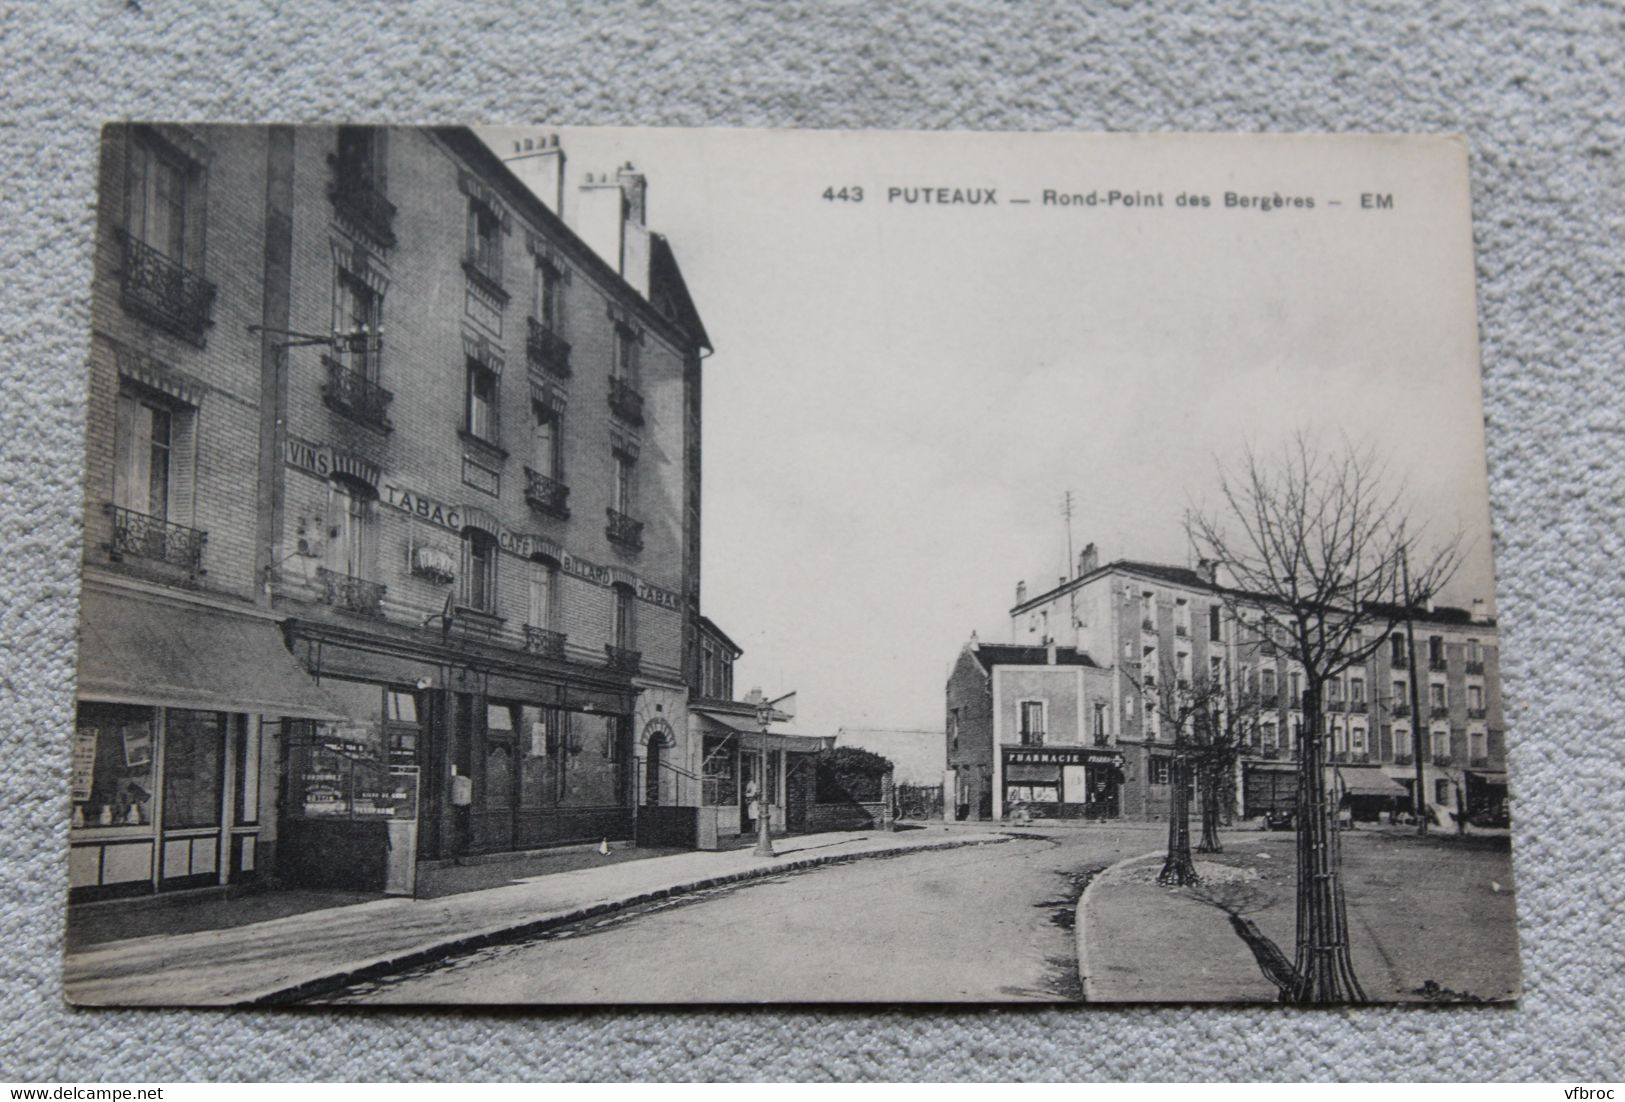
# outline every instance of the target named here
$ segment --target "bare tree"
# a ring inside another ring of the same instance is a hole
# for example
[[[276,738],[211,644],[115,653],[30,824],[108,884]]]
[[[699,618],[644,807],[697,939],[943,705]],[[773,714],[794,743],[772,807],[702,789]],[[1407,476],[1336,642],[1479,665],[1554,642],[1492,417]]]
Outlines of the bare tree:
[[[1228,784],[1243,753],[1257,740],[1266,708],[1257,692],[1232,693],[1227,685],[1220,684],[1205,694],[1204,704],[1193,725],[1195,740],[1191,755],[1197,778],[1202,831],[1198,853],[1218,853],[1224,851],[1218,833],[1227,803]]]
[[[1367,662],[1408,614],[1405,604],[1429,600],[1452,575],[1459,561],[1459,540],[1424,555],[1408,522],[1403,493],[1387,485],[1386,473],[1372,449],[1350,444],[1323,451],[1302,431],[1277,456],[1263,457],[1249,448],[1239,469],[1220,468],[1220,509],[1215,513],[1191,511],[1186,530],[1196,556],[1227,568],[1229,583],[1219,593],[1234,620],[1247,620],[1265,638],[1275,641],[1302,670],[1304,723],[1297,785],[1297,926],[1294,982],[1285,1000],[1300,1003],[1361,1002],[1366,998],[1352,967],[1335,808],[1329,805],[1324,774],[1323,688],[1329,679]]]
[[[1167,855],[1157,883],[1179,887],[1197,883],[1199,879],[1192,857],[1189,822],[1190,810],[1190,791],[1196,767],[1192,759],[1198,744],[1196,728],[1214,707],[1214,698],[1223,693],[1220,683],[1204,676],[1193,677],[1191,670],[1181,668],[1171,655],[1161,654],[1154,670],[1141,672],[1139,679],[1131,678],[1142,696],[1148,724],[1155,717],[1159,737],[1171,737],[1169,830]]]

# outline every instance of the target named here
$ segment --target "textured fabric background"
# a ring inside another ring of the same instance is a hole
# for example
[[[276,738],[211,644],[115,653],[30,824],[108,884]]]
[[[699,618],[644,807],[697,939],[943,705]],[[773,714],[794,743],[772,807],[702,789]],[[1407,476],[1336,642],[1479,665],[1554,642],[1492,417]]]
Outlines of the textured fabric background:
[[[1194,2],[1079,10],[1070,5],[646,4],[608,5],[213,3],[206,14],[160,0],[69,4],[6,4],[0,41],[6,96],[0,180],[4,401],[0,405],[0,649],[0,983],[0,1078],[73,1080],[235,1078],[1352,1078],[1619,1077],[1625,1034],[1623,725],[1625,390],[1621,351],[1625,9],[1613,4],[1286,5],[1240,17]],[[1506,699],[1518,817],[1515,845],[1527,997],[1514,1011],[883,1011],[579,1013],[84,1013],[60,1002],[60,956],[80,498],[81,434],[97,124],[115,117],[264,121],[535,122],[843,127],[1463,131],[1472,143],[1480,302]]]

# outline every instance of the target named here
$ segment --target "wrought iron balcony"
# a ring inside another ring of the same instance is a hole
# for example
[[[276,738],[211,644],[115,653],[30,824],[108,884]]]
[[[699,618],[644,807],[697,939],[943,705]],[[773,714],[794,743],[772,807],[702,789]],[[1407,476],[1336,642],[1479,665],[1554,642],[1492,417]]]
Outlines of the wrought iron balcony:
[[[202,558],[208,536],[206,532],[172,523],[160,518],[109,505],[113,526],[109,555],[116,562],[127,556],[163,562],[186,570],[193,575],[204,573]]]
[[[1408,718],[1411,714],[1411,709],[1408,703],[1397,703],[1392,706],[1391,711],[1392,716],[1396,718]]]
[[[319,567],[316,573],[324,591],[324,599],[327,604],[352,612],[377,618],[383,617],[382,599],[386,591],[386,585]]]
[[[1439,766],[1448,766],[1452,764],[1453,759],[1451,753],[1433,753],[1432,758],[1433,764]]]
[[[544,657],[561,660],[564,658],[565,633],[529,625],[524,627],[526,648],[530,652]]]
[[[606,644],[605,649],[607,657],[607,664],[609,669],[629,674],[637,674],[641,667],[641,652],[620,647],[610,644]]]
[[[1487,712],[1486,708],[1482,707],[1469,707],[1467,710],[1467,718],[1471,720],[1482,720],[1486,718]]]
[[[1448,718],[1450,713],[1448,705],[1436,704],[1431,706],[1430,713],[1432,718],[1439,719]]]
[[[323,359],[329,378],[323,389],[323,399],[328,406],[363,425],[384,432],[392,431],[392,426],[387,417],[387,410],[393,399],[393,394],[362,373],[349,369],[342,361],[325,355]]]
[[[569,377],[572,373],[570,362],[571,345],[557,334],[534,317],[528,318],[527,357],[530,363],[551,374],[561,377]]]
[[[1487,769],[1491,767],[1491,758],[1487,755],[1477,755],[1469,758],[1468,767],[1474,769]]]
[[[570,512],[568,505],[569,487],[526,466],[526,487],[525,496],[528,503],[537,510],[560,519],[568,519]]]
[[[630,550],[641,550],[643,546],[642,534],[645,524],[611,508],[606,510],[608,520],[606,535],[610,541]]]
[[[1278,760],[1283,756],[1283,752],[1280,747],[1262,747],[1259,752],[1260,757],[1267,760]]]
[[[1326,709],[1330,712],[1341,713],[1347,711],[1347,704],[1342,700],[1336,699],[1326,701]]]
[[[1448,666],[1445,658],[1441,657],[1437,658],[1430,658],[1428,664],[1429,670],[1433,672],[1447,672]]]
[[[204,332],[212,323],[211,313],[216,291],[214,284],[123,230],[117,233],[123,247],[123,268],[121,278],[121,300],[127,310],[196,344],[202,344]]]
[[[1395,753],[1393,760],[1395,765],[1410,765],[1413,761],[1413,756],[1408,753]]]
[[[1468,675],[1483,675],[1485,671],[1485,663],[1481,660],[1474,661],[1470,660],[1465,663],[1465,673]]]
[[[1258,699],[1258,703],[1260,707],[1270,709],[1277,709],[1279,701],[1277,693],[1271,693],[1261,694]]]
[[[335,171],[340,177],[330,186],[328,195],[340,217],[357,227],[383,247],[392,248],[397,242],[392,228],[397,208],[378,189],[365,179],[358,179],[356,173],[344,171],[335,160]]]
[[[1045,732],[1041,730],[1024,730],[1019,733],[1020,741],[1020,745],[1027,746],[1040,746],[1044,745],[1045,739]]]
[[[1367,701],[1363,700],[1350,700],[1347,707],[1349,712],[1362,714],[1367,712],[1368,706]]]
[[[621,376],[612,375],[609,380],[610,385],[608,399],[610,408],[615,415],[633,425],[641,425],[644,420],[643,411],[644,397]]]

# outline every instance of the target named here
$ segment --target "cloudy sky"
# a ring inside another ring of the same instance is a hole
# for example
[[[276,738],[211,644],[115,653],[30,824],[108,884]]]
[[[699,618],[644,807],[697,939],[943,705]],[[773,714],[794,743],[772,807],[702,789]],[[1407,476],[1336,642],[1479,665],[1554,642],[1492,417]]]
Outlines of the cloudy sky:
[[[799,692],[798,730],[823,735],[842,725],[941,726],[946,669],[974,628],[985,641],[1007,641],[1015,583],[1047,588],[1067,569],[1062,493],[1075,494],[1074,544],[1096,541],[1102,555],[1186,563],[1181,510],[1211,498],[1217,462],[1232,461],[1245,443],[1269,449],[1295,430],[1376,444],[1431,533],[1465,536],[1469,558],[1446,599],[1493,598],[1465,170],[1459,147],[1437,140],[531,128],[483,132],[500,153],[518,136],[560,133],[572,180],[631,161],[649,177],[648,224],[670,239],[717,350],[705,366],[704,607],[745,650],[737,687]],[[995,204],[909,203],[890,189],[994,189]],[[1284,199],[1283,208],[1225,206],[1225,192]],[[1110,191],[1161,196],[1162,205],[1106,203]],[[1066,206],[1043,203],[1045,190],[1098,200]],[[1361,193],[1392,195],[1392,209],[1362,209]],[[862,187],[862,202],[823,199],[840,188]],[[1178,204],[1181,193],[1208,196],[1209,207]]]

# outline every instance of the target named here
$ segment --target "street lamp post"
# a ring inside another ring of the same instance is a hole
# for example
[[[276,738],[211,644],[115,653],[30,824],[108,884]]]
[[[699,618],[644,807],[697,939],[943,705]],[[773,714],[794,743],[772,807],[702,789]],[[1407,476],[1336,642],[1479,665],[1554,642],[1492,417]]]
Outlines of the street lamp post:
[[[757,841],[754,854],[760,857],[776,857],[770,835],[767,756],[768,752],[768,729],[774,714],[771,704],[765,701],[757,708],[757,718],[760,730],[760,742],[757,801]]]

